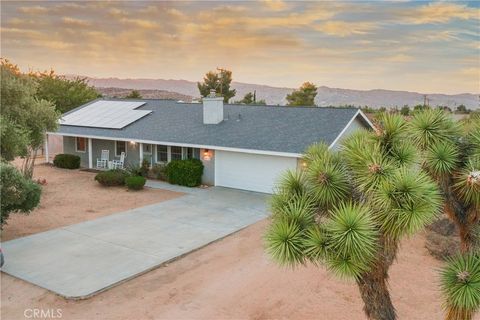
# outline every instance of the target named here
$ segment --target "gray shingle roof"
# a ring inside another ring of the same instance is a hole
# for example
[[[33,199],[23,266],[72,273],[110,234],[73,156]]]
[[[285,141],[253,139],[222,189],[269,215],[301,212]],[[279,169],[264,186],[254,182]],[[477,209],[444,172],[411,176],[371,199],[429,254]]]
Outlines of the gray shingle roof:
[[[83,136],[99,136],[109,138],[148,140],[176,143],[281,152],[300,154],[312,143],[322,141],[330,145],[359,110],[352,108],[287,107],[269,106],[224,105],[224,116],[227,120],[215,125],[203,125],[203,108],[202,104],[179,103],[168,100],[138,100],[147,102],[139,110],[153,110],[151,114],[121,129],[110,129],[59,125],[58,134],[66,134]],[[81,109],[84,105],[70,112]]]

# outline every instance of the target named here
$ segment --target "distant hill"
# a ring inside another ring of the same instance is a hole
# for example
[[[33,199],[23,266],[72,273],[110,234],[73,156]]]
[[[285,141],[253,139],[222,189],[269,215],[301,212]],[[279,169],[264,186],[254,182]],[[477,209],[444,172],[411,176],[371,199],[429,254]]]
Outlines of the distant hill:
[[[384,107],[401,107],[407,104],[411,106],[424,103],[424,94],[415,92],[386,90],[379,89],[371,90],[357,90],[334,88],[330,88],[322,85],[318,90],[318,94],[315,101],[318,106],[340,106],[342,105],[367,106],[375,108]],[[162,94],[174,96],[177,93],[184,98],[175,99],[180,100],[189,101],[185,96],[192,98],[198,98],[199,94],[196,82],[184,80],[146,79],[93,78],[86,77],[90,84],[102,90],[102,88],[130,89],[143,90],[151,90],[152,97],[163,98]],[[233,100],[240,100],[246,93],[256,91],[258,100],[263,99],[269,104],[286,104],[285,98],[288,93],[292,92],[293,88],[272,87],[272,86],[234,82],[231,85],[238,91]],[[476,109],[480,108],[480,104],[479,94],[464,93],[455,95],[439,94],[426,94],[430,105],[435,106],[439,105],[448,106],[454,109],[458,105],[462,104],[471,109]]]
[[[139,92],[142,98],[151,99],[165,99],[188,102],[192,102],[192,96],[181,94],[180,93],[163,90],[139,89],[134,89]],[[131,93],[132,89],[119,88],[111,87],[95,87],[104,97],[115,98],[123,98]]]

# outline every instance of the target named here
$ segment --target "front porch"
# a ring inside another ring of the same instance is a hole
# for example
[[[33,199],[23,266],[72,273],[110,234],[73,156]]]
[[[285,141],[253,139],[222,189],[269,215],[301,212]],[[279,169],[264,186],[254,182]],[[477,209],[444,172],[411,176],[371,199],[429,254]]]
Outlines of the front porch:
[[[114,163],[120,161],[122,153],[124,153],[124,160],[123,167],[134,166],[140,166],[145,159],[149,162],[150,167],[156,164],[166,164],[171,161],[191,158],[195,158],[201,160],[205,166],[203,183],[213,185],[214,174],[213,159],[215,150],[174,145],[146,143],[132,140],[132,141],[108,139],[99,139],[87,137],[75,136],[63,136],[63,153],[76,155],[80,157],[81,167],[90,169],[101,170],[107,170],[115,168]],[[48,139],[46,139],[45,148],[45,158],[47,162],[51,161],[49,154]],[[100,166],[98,160],[106,159]],[[105,156],[102,159],[102,150]]]

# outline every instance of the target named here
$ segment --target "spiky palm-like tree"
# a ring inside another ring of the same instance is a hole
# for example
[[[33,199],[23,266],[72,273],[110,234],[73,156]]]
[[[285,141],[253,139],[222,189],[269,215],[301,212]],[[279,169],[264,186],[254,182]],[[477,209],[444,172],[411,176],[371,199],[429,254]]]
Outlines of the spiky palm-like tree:
[[[392,115],[383,115],[376,132],[359,131],[343,142],[339,151],[329,150],[327,146],[322,144],[313,145],[306,151],[303,159],[305,166],[301,171],[284,173],[271,200],[272,223],[266,234],[266,245],[268,253],[280,264],[291,266],[300,265],[310,262],[325,266],[332,272],[342,278],[353,278],[358,285],[364,304],[364,311],[369,319],[390,320],[397,318],[388,290],[388,271],[396,256],[399,240],[404,236],[412,234],[422,228],[433,219],[441,204],[440,194],[433,180],[419,168],[416,162],[415,150],[411,144],[405,143],[407,125],[401,117]]]
[[[445,201],[445,211],[450,219],[456,224],[460,232],[461,244],[461,250],[465,253],[476,249],[476,235],[478,226],[480,222],[480,118],[473,118],[464,123],[455,121],[443,110],[434,109],[415,113],[409,124],[412,142],[419,148],[422,156],[422,166],[438,183]]]
[[[473,314],[480,309],[480,255],[473,253],[468,253],[450,259],[441,272],[441,285],[445,301],[446,318],[452,320],[468,320],[473,318]]]
[[[409,124],[412,140],[419,150],[422,157],[421,166],[430,176],[434,178],[441,190],[444,200],[444,210],[449,218],[455,223],[459,231],[462,255],[452,258],[442,272],[442,291],[445,298],[446,320],[470,320],[479,308],[480,302],[480,258],[478,254],[479,250],[480,210],[480,117],[473,117],[457,123],[446,113],[440,110],[425,110],[414,114]]]

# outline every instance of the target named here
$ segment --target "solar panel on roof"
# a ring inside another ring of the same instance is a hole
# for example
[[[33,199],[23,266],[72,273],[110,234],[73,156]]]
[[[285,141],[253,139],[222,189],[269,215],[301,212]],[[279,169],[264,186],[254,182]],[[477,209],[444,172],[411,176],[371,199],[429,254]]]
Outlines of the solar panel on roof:
[[[91,127],[117,129],[121,129],[128,125],[149,114],[153,111],[149,110],[135,110],[146,102],[127,101],[97,101],[85,107],[64,116],[60,120],[60,125],[65,125]]]

